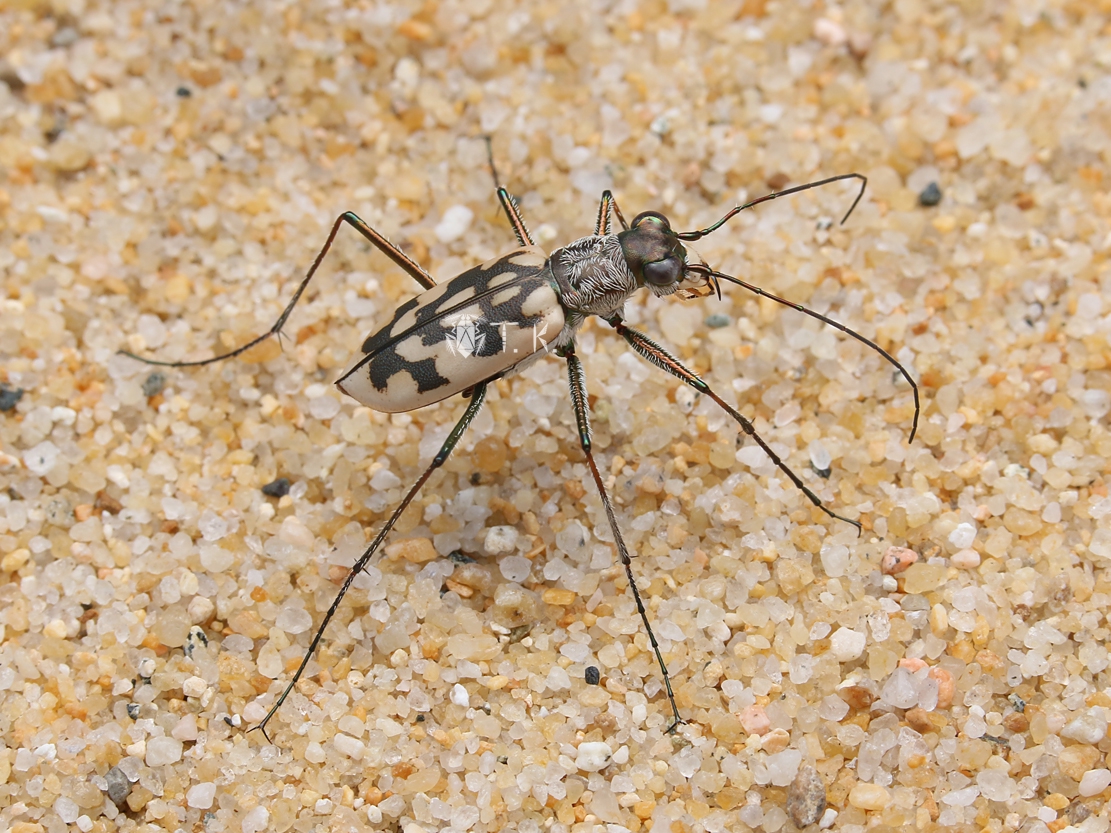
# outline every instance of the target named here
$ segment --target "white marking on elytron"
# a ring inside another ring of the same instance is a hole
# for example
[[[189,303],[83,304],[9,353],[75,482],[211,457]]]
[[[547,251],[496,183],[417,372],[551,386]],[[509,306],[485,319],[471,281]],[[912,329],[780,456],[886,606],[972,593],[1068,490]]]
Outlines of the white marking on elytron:
[[[492,290],[504,284],[509,284],[527,276],[511,269],[495,275],[490,276],[487,283],[486,290]]]
[[[386,390],[380,392],[376,390],[370,382],[368,373],[361,372],[357,374],[360,384],[364,384],[378,397],[380,402],[399,403],[413,401],[421,397],[416,380],[408,372],[401,372],[391,375],[387,382]],[[378,405],[374,403],[365,401],[358,397],[354,397],[373,408],[377,409]],[[394,405],[390,407],[396,408],[398,406]]]
[[[501,291],[491,297],[490,302],[495,310],[499,306],[504,304],[520,294],[521,290],[521,285],[516,285]]]
[[[383,413],[407,412],[445,399],[488,378],[508,372],[540,351],[560,333],[565,323],[563,309],[555,300],[555,294],[547,287],[554,303],[540,315],[540,320],[533,326],[518,326],[508,323],[503,329],[505,341],[503,350],[489,357],[453,355],[444,342],[425,347],[417,334],[398,343],[397,352],[403,359],[414,361],[430,357],[435,359],[437,372],[451,383],[422,393],[418,391],[416,381],[404,369],[389,376],[385,391],[376,390],[370,378],[370,361],[350,375],[344,374],[341,390],[359,402]]]
[[[547,261],[547,256],[541,248],[534,246],[528,246],[495,257],[481,264],[478,268],[484,270],[491,270],[500,263],[508,263],[513,265],[530,267],[541,266]]]
[[[447,282],[438,285],[418,295],[418,303],[415,309],[421,309],[438,302],[452,289],[450,304],[468,300],[474,296],[474,289],[473,284],[465,283],[462,288],[455,284],[456,280],[460,275]]]
[[[474,285],[472,285],[453,295],[450,302],[452,305],[469,300],[474,297],[475,293]],[[425,303],[420,303],[417,308],[425,306]]]
[[[389,335],[393,338],[417,325],[416,313],[420,308],[420,304],[415,308],[408,311],[395,322],[392,323],[389,328]]]
[[[547,255],[538,247],[526,247],[508,255],[506,261],[515,265],[529,267],[542,267],[547,261]]]
[[[544,283],[533,290],[521,305],[521,314],[530,318],[544,313],[553,306],[559,306],[559,300],[555,292],[550,285]]]
[[[412,362],[430,358],[435,361],[436,372],[450,382],[421,394],[412,375],[403,369],[395,372],[387,379],[385,390],[379,390],[370,382],[370,366],[380,360],[376,357],[352,372],[353,368],[365,359],[365,355],[356,356],[341,378],[340,389],[359,402],[383,413],[408,412],[442,400],[495,376],[504,375],[528,364],[558,338],[566,323],[563,309],[553,288],[538,275],[521,275],[512,269],[487,277],[486,290],[516,281],[533,280],[534,286],[523,303],[524,317],[538,319],[534,325],[523,325],[517,320],[491,321],[505,340],[502,349],[490,357],[453,355],[446,342],[453,322],[462,314],[482,318],[482,308],[493,295],[459,309],[458,299],[474,297],[475,270],[502,268],[508,263],[534,270],[547,264],[547,256],[537,247],[528,247],[501,256],[473,269],[457,294],[453,293],[447,303],[452,312],[416,328],[416,313],[458,287],[457,281],[462,275],[421,294],[415,307],[388,327],[388,333],[395,337],[409,330],[410,334],[393,345],[399,358]],[[498,301],[505,303],[522,288],[515,285],[498,294]],[[436,343],[426,346],[421,341],[425,333],[437,333]]]
[[[395,346],[396,353],[403,359],[414,363],[429,358],[438,360],[442,353],[439,344],[425,346],[420,337],[420,330],[411,336],[400,340]]]

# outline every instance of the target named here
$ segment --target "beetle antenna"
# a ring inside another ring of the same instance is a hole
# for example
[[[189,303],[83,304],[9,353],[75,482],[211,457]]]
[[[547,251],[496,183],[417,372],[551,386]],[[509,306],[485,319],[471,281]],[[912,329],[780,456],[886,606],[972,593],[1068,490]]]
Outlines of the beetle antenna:
[[[867,184],[867,179],[864,175],[857,173],[843,174],[768,194],[732,209],[719,220],[705,229],[675,234],[679,239],[685,241],[696,241],[720,228],[733,217],[740,212],[758,205],[778,198],[836,182],[851,179],[858,179],[861,183],[860,190],[849,209],[841,220],[841,224],[845,223],[862,198]]]
[[[501,184],[494,160],[492,145],[492,137],[488,134],[484,134],[483,139],[486,145],[488,162],[495,185],[495,189],[501,189]]]
[[[722,273],[700,264],[694,264],[686,267],[691,271],[704,275],[711,280],[726,281],[742,287],[758,295],[805,314],[839,330],[874,350],[899,371],[911,387],[915,406],[909,442],[912,442],[916,434],[920,415],[920,403],[918,386],[904,366],[887,351],[871,340],[848,327],[803,305],[792,302],[738,278]]]

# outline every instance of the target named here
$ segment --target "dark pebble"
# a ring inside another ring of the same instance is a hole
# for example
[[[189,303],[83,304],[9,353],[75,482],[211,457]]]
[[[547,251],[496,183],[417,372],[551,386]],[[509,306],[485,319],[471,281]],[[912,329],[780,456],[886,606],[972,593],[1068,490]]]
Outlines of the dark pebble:
[[[714,313],[705,318],[705,326],[712,329],[720,328],[729,325],[731,319],[727,315],[720,313]]]
[[[117,807],[124,803],[131,791],[131,783],[124,772],[118,766],[112,766],[105,775],[105,779],[107,783],[107,795]]]
[[[142,389],[145,396],[149,398],[158,394],[163,390],[166,380],[165,374],[156,371],[147,376],[142,385]]]
[[[824,781],[813,766],[804,766],[799,769],[796,777],[787,790],[786,808],[788,815],[797,828],[806,827],[817,822],[823,814],[827,806],[826,791]]]
[[[290,490],[291,482],[288,478],[281,477],[265,485],[261,489],[262,493],[268,497],[281,498],[288,494]]]
[[[585,680],[588,685],[598,685],[600,681],[600,670],[594,666],[588,666],[585,670]]]
[[[204,632],[200,627],[195,626],[189,631],[183,651],[190,658],[198,646],[207,647],[208,643],[208,639]]]
[[[1066,815],[1070,823],[1078,826],[1092,815],[1092,808],[1078,799],[1075,799],[1073,803],[1066,809]]]
[[[136,703],[127,703],[126,708],[129,717],[133,720],[139,719],[140,713],[140,704]]]
[[[192,95],[191,91],[188,87],[181,86],[176,89],[176,95],[181,98],[187,98]]]
[[[94,503],[94,508],[102,512],[106,512],[110,514],[119,514],[123,508],[122,504],[104,490],[100,490],[96,495]]]
[[[918,199],[920,205],[924,207],[932,207],[938,205],[942,198],[942,191],[936,182],[930,182],[920,193]]]
[[[6,385],[0,385],[0,412],[6,412],[12,410],[24,395],[25,391],[21,388],[12,389]]]

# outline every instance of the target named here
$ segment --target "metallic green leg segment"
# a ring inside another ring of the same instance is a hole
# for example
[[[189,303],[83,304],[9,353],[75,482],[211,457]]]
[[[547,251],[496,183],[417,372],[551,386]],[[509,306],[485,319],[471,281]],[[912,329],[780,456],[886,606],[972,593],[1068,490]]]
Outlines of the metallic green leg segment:
[[[523,220],[519,206],[513,196],[503,187],[499,186],[496,193],[518,240],[520,246],[534,246],[535,244]]]
[[[494,180],[497,196],[518,240],[520,246],[534,246],[535,244],[523,220],[518,203],[512,195],[501,185],[494,161],[491,136],[487,135],[483,137],[486,143],[489,167]]]

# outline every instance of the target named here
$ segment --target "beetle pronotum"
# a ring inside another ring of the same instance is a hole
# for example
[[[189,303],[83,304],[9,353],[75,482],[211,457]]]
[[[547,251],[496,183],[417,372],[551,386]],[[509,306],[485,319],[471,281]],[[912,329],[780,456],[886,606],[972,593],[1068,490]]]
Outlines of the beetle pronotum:
[[[125,353],[146,363],[172,367],[199,366],[231,358],[280,333],[344,224],[351,226],[418,283],[424,291],[397,308],[391,321],[364,341],[360,355],[336,383],[341,390],[372,409],[389,413],[411,411],[461,392],[471,402],[427,468],[414,483],[349,572],[290,681],[257,728],[269,739],[264,729],[300,679],[354,578],[366,567],[398,519],[434,471],[445,462],[483,405],[488,385],[551,351],[565,360],[580,445],[599,495],[639,614],[656,657],[673,714],[670,732],[682,722],[667,669],[632,572],[632,560],[593,452],[584,369],[575,349],[575,335],[588,316],[597,316],[614,328],[640,356],[718,404],[813,504],[830,517],[861,528],[859,523],[834,513],[817,497],[756,432],[753,424],[667,350],[623,321],[623,303],[641,287],[660,297],[677,293],[689,299],[720,290],[720,282],[732,283],[829,324],[873,349],[898,370],[911,387],[915,407],[910,437],[913,442],[920,411],[917,385],[903,366],[879,345],[825,316],[698,262],[691,263],[685,244],[715,232],[739,212],[774,199],[839,181],[858,179],[862,187],[841,222],[845,222],[863,196],[867,178],[857,173],[839,175],[772,193],[735,207],[706,229],[676,233],[663,213],[646,210],[627,223],[610,190],[601,196],[595,232],[547,255],[535,245],[514,199],[494,175],[497,197],[518,239],[519,247],[438,285],[420,265],[350,211],[337,217],[323,246],[290,301],[270,330],[236,349],[208,359],[183,362],[157,361]],[[615,215],[623,230],[611,234],[611,214]]]

